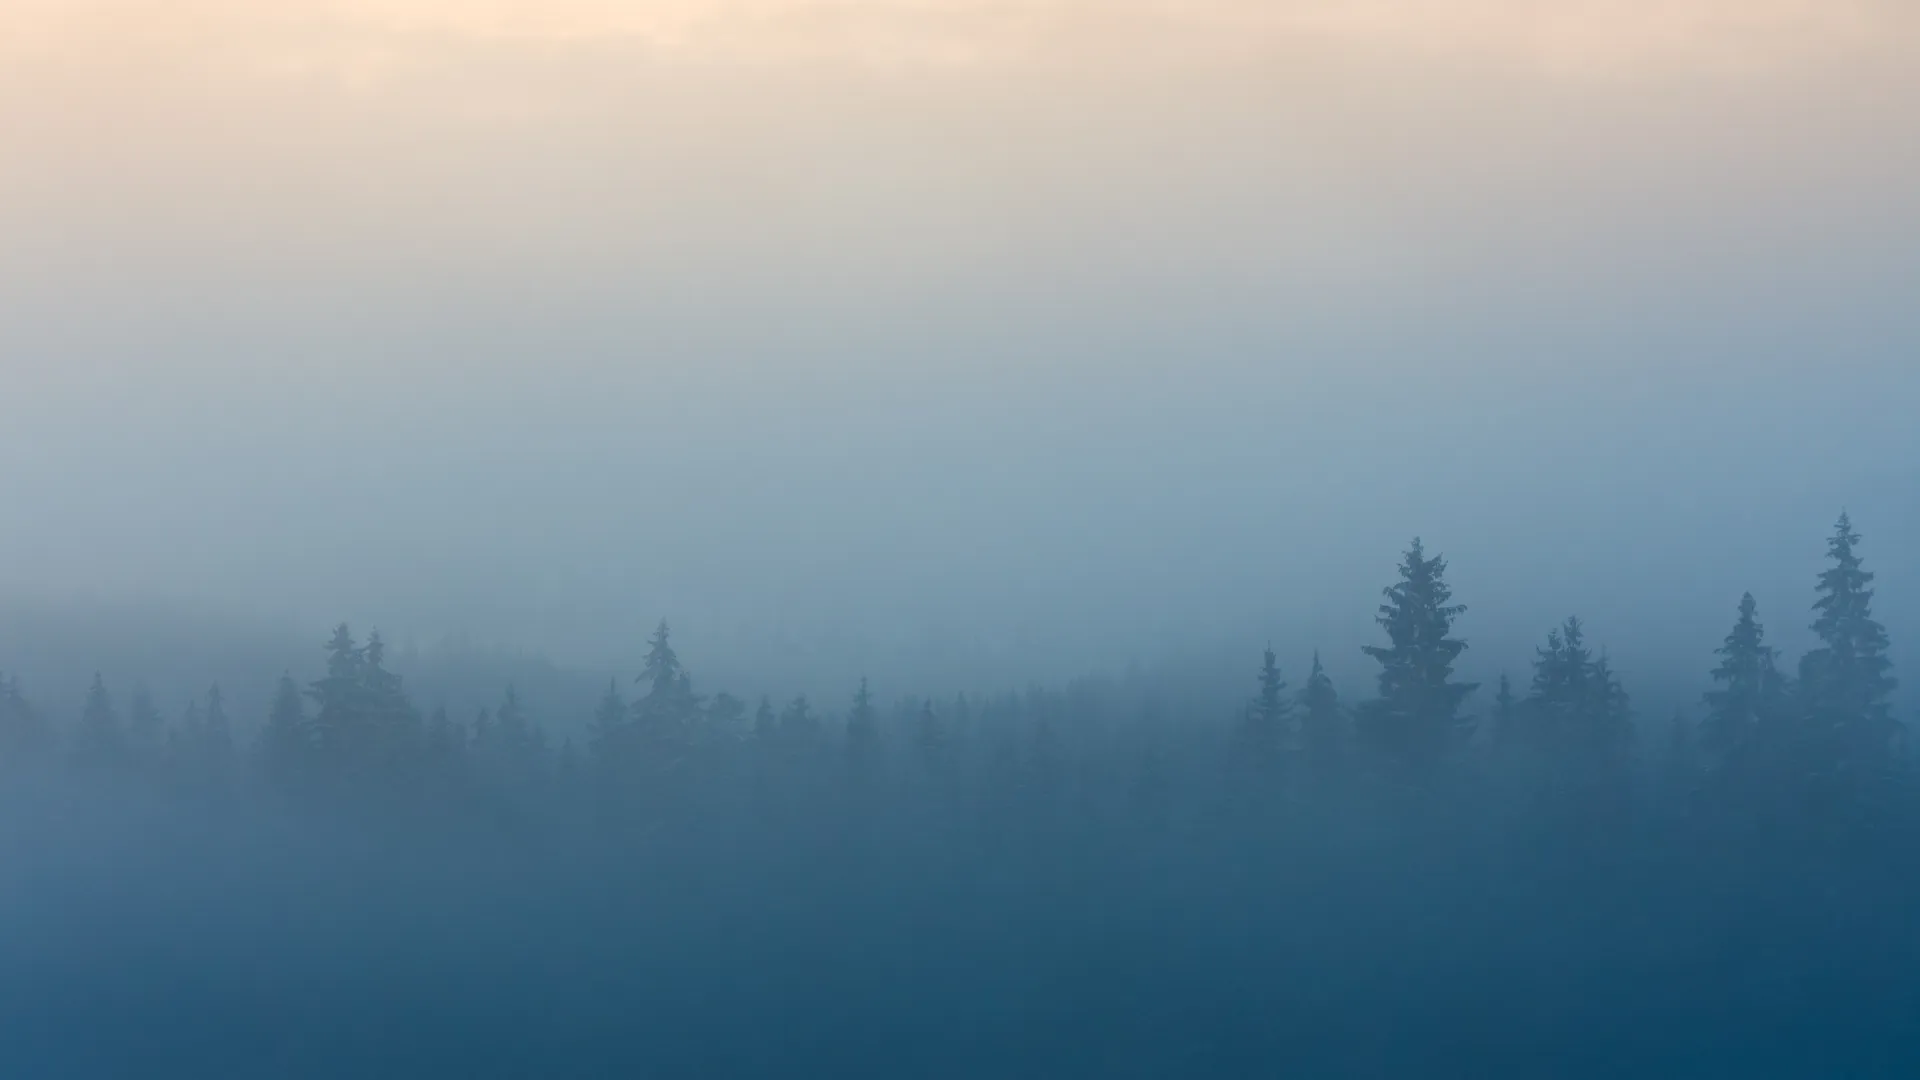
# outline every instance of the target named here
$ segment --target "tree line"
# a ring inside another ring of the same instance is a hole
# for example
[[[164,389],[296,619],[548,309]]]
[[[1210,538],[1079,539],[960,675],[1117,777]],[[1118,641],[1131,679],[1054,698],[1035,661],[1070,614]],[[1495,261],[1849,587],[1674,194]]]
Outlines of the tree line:
[[[56,723],[33,705],[16,679],[0,680],[0,748],[12,761],[52,763],[99,775],[157,778],[182,790],[230,795],[258,791],[299,801],[482,809],[498,820],[520,820],[580,807],[625,823],[695,820],[704,809],[858,803],[888,797],[1042,815],[1070,805],[1146,812],[1182,769],[1191,789],[1257,802],[1431,787],[1468,775],[1525,778],[1533,808],[1563,824],[1618,825],[1658,814],[1773,824],[1863,824],[1896,813],[1912,784],[1904,725],[1895,718],[1888,632],[1873,616],[1874,587],[1851,520],[1843,514],[1830,537],[1813,604],[1816,647],[1789,666],[1768,641],[1755,597],[1741,597],[1696,716],[1675,715],[1661,738],[1649,740],[1619,675],[1577,616],[1548,632],[1522,685],[1504,674],[1488,694],[1455,673],[1468,644],[1456,628],[1466,610],[1447,583],[1447,561],[1414,539],[1375,613],[1382,640],[1363,649],[1374,670],[1374,694],[1344,703],[1319,654],[1296,689],[1269,646],[1243,710],[1218,725],[1174,717],[1177,708],[1094,681],[976,699],[878,701],[864,678],[835,717],[801,695],[779,704],[699,692],[664,621],[653,635],[632,686],[611,682],[592,717],[557,740],[510,685],[494,707],[469,718],[420,709],[391,668],[379,633],[360,640],[343,624],[326,644],[324,674],[305,684],[282,675],[267,717],[243,740],[217,686],[170,723],[142,692],[121,708],[98,675],[73,723]]]

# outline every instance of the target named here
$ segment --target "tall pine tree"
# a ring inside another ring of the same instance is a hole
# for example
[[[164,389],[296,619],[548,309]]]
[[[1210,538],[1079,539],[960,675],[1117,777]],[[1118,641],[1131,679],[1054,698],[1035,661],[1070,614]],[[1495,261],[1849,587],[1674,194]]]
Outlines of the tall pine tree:
[[[1891,716],[1890,696],[1898,684],[1892,675],[1887,631],[1872,615],[1874,574],[1865,570],[1857,549],[1861,538],[1843,512],[1828,545],[1829,568],[1819,575],[1813,627],[1820,643],[1800,664],[1800,684],[1813,744],[1819,756],[1817,771],[1842,788],[1855,788],[1875,778],[1885,778],[1892,768],[1897,723]]]
[[[1270,645],[1264,651],[1261,671],[1258,676],[1258,693],[1244,710],[1237,738],[1241,757],[1246,764],[1258,769],[1269,769],[1277,765],[1291,736],[1293,704],[1273,650]]]
[[[315,703],[316,713],[311,724],[316,764],[329,773],[347,770],[362,753],[367,743],[368,709],[362,679],[363,651],[357,644],[347,624],[341,623],[335,630],[327,645],[326,675],[309,686],[307,693]]]
[[[1346,716],[1335,686],[1324,668],[1320,654],[1315,651],[1310,674],[1299,696],[1303,712],[1301,725],[1304,749],[1309,759],[1314,762],[1316,771],[1323,771],[1344,755],[1346,738]]]
[[[1704,695],[1708,711],[1700,727],[1700,744],[1717,765],[1724,767],[1746,750],[1781,706],[1782,684],[1773,649],[1765,644],[1764,628],[1758,616],[1756,599],[1747,592],[1740,601],[1736,623],[1716,653],[1721,660],[1710,675],[1715,686]]]
[[[1379,607],[1376,621],[1388,636],[1387,646],[1366,646],[1363,651],[1379,663],[1378,697],[1364,705],[1359,717],[1359,734],[1376,754],[1401,765],[1421,767],[1436,763],[1471,733],[1471,722],[1459,714],[1463,703],[1478,685],[1454,679],[1454,666],[1467,644],[1453,635],[1453,624],[1467,609],[1452,602],[1452,591],[1445,581],[1446,559],[1426,556],[1422,542],[1416,537],[1399,567],[1400,581],[1384,590],[1385,602]]]
[[[880,761],[880,735],[877,710],[873,704],[868,678],[862,677],[856,691],[848,717],[846,733],[846,752],[850,769],[857,783],[870,783],[879,769]]]

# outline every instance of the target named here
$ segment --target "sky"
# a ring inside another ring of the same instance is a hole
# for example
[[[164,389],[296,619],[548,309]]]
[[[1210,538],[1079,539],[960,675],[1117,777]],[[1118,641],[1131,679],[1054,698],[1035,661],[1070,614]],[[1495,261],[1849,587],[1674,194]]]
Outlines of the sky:
[[[345,619],[428,640],[453,632],[594,664],[627,663],[662,615],[727,663],[973,681],[1042,677],[1272,638],[1296,654],[1321,645],[1353,679],[1376,595],[1412,535],[1451,556],[1477,664],[1518,667],[1549,624],[1579,611],[1626,671],[1706,663],[1746,588],[1788,641],[1801,641],[1824,536],[1842,506],[1860,522],[1895,633],[1920,626],[1920,10],[1904,0],[648,0],[0,0],[0,460],[5,460],[0,589],[41,602],[122,598],[303,627]]]

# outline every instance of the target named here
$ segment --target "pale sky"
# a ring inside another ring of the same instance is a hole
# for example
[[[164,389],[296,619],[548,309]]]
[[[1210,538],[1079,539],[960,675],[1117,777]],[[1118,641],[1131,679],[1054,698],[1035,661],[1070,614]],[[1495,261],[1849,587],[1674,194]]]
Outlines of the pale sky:
[[[1451,554],[1486,641],[1518,665],[1534,633],[1575,609],[1644,666],[1663,648],[1710,650],[1744,588],[1786,633],[1798,632],[1823,534],[1843,503],[1862,519],[1898,629],[1920,580],[1920,6],[1899,0],[735,0],[0,0],[0,365],[8,520],[0,532],[0,583],[18,589],[179,599],[306,624],[345,617],[429,636],[452,629],[600,660],[666,613],[750,654],[746,626],[853,636],[852,655],[934,635],[974,641],[1023,625],[1063,668],[1209,633],[1355,646],[1398,549],[1415,531]]]

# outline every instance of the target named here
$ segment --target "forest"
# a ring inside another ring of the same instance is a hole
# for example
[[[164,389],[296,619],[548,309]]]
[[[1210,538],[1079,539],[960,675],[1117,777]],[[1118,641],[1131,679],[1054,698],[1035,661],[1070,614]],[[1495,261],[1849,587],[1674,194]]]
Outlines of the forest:
[[[1446,558],[1414,539],[1384,590],[1365,655],[1283,657],[1250,642],[1243,706],[1226,716],[1106,678],[978,696],[880,698],[863,679],[838,702],[746,700],[696,681],[665,621],[589,717],[549,716],[509,684],[476,716],[423,707],[392,668],[381,635],[336,628],[311,678],[283,675],[266,716],[236,716],[216,686],[179,716],[96,675],[79,716],[52,716],[16,678],[1,690],[1,1059],[11,1075],[508,1076],[1902,1076],[1920,1068],[1919,784],[1861,535],[1843,514],[1806,599],[1730,598],[1725,639],[1701,644],[1696,707],[1647,716],[1576,614],[1491,686],[1460,678],[1468,598],[1453,595]],[[1803,617],[1818,641],[1803,657],[1779,655],[1762,620]],[[1328,668],[1364,667],[1374,692],[1344,701]]]

